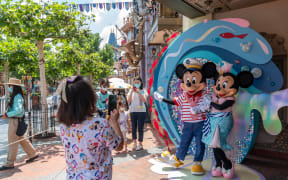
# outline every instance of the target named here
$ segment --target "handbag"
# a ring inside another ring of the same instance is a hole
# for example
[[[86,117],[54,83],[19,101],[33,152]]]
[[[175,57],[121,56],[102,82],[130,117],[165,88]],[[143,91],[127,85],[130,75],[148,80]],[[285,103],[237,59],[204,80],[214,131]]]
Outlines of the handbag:
[[[22,136],[26,133],[28,125],[25,123],[25,116],[21,117],[23,118],[18,118],[18,125],[16,133],[17,136]]]

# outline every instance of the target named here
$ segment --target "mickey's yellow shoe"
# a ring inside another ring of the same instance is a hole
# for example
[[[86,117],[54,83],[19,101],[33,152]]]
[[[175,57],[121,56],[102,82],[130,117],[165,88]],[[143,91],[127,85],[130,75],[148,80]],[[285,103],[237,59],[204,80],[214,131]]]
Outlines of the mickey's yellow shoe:
[[[172,155],[170,159],[170,160],[173,164],[172,165],[177,168],[184,164],[184,163],[179,160],[178,159],[176,156],[177,155]]]
[[[165,162],[177,168],[184,164],[184,163],[179,160],[178,159],[175,155],[171,155],[169,151],[164,151],[161,155],[161,156],[164,160]]]
[[[203,175],[204,174],[204,170],[201,164],[201,162],[196,162],[192,165],[191,169],[191,173],[194,175]]]

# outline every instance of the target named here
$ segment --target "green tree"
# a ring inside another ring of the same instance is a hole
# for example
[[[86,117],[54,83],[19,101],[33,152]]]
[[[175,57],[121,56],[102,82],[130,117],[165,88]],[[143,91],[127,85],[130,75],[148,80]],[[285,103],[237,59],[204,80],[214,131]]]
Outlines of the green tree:
[[[1,64],[4,64],[4,72],[8,72],[8,67],[9,65],[10,74],[15,77],[20,78],[20,80],[23,75],[30,74],[36,72],[37,72],[38,67],[37,66],[37,50],[35,45],[30,42],[30,41],[17,38],[12,38],[8,37],[4,40],[0,40],[0,54]],[[4,76],[7,77],[8,73]]]
[[[80,74],[80,66],[81,68],[81,75],[89,75],[91,81],[95,80],[99,80],[101,78],[106,77],[112,74],[113,67],[114,61],[114,54],[113,50],[111,46],[107,45],[102,49],[100,50],[99,46],[102,40],[98,33],[95,34],[89,33],[87,35],[76,38],[73,39],[72,43],[66,43],[61,46],[59,53],[59,57],[67,69],[67,70],[73,68],[77,67],[77,74]]]
[[[108,64],[102,61],[101,58],[100,53],[96,52],[89,55],[86,55],[84,60],[83,67],[83,75],[90,75],[90,80],[96,80],[96,82],[102,78],[106,77],[113,74],[113,66],[111,66]]]
[[[110,66],[113,66],[114,64],[114,52],[112,48],[109,44],[106,44],[102,50],[100,50],[101,61],[106,64]]]
[[[60,51],[58,52],[57,57],[59,60],[59,64],[61,68],[68,72],[75,74],[75,69],[77,75],[80,75],[81,62],[83,61],[83,54],[81,50],[78,50],[79,45],[76,43],[65,43],[57,49]],[[76,66],[76,70],[75,68]]]
[[[23,0],[15,2],[7,0],[0,5],[0,26],[2,26],[5,32],[12,36],[19,37],[33,41],[36,45],[38,52],[39,60],[41,101],[43,105],[43,109],[46,109],[47,105],[46,96],[47,96],[45,70],[44,45],[45,40],[66,39],[72,38],[81,34],[85,34],[88,30],[84,28],[85,24],[85,20],[89,18],[81,14],[75,10],[69,10],[69,7],[64,4],[60,4],[56,2],[50,3],[37,3],[31,0]],[[48,129],[48,123],[47,118],[45,118],[44,129]]]
[[[8,83],[8,74],[9,74],[14,77],[21,79],[22,76],[27,74],[28,73],[30,74],[35,72],[37,68],[37,51],[35,45],[30,43],[30,41],[17,38],[15,38],[5,37],[0,40],[0,60],[2,65],[3,63],[4,67],[4,82]],[[7,91],[7,87],[6,85],[6,89]]]
[[[89,54],[97,52],[100,50],[99,47],[102,40],[99,35],[99,33],[94,33],[96,34],[90,33],[87,34],[82,36],[81,36],[78,38],[74,38],[73,40],[73,44],[76,45],[77,43],[76,49],[80,50],[80,51],[84,52],[89,55]]]

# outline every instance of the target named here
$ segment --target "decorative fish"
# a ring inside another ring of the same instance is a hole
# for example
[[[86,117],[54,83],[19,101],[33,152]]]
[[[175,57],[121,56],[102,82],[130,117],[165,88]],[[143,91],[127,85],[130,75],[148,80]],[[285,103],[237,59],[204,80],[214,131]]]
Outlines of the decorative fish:
[[[246,33],[247,34],[235,35],[233,33],[227,32],[225,33],[220,34],[221,37],[227,39],[235,38],[236,37],[241,39],[245,38],[248,34]]]

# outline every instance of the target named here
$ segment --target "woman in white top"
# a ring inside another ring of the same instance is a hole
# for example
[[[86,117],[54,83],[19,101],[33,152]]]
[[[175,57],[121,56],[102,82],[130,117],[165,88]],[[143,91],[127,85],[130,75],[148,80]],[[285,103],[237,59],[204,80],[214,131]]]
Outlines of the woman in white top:
[[[143,83],[141,78],[140,77],[136,77],[133,82],[134,86],[133,85],[133,89],[130,90],[128,94],[128,101],[130,108],[130,113],[132,125],[132,138],[134,143],[133,146],[133,150],[142,150],[143,148],[143,143],[142,145],[143,140],[144,128],[144,124],[146,116],[146,110],[145,103],[148,95],[145,89],[143,89]],[[137,126],[138,128],[138,140],[139,144],[137,147]]]

